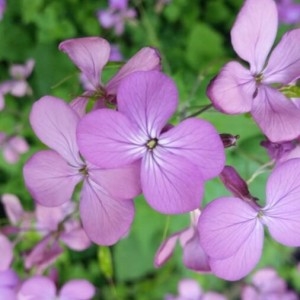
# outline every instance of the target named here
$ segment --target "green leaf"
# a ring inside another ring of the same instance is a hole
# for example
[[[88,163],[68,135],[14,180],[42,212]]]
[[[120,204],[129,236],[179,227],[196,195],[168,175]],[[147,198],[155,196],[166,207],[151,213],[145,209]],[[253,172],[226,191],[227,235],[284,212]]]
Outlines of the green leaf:
[[[222,36],[208,25],[203,23],[197,23],[192,29],[187,39],[186,58],[188,64],[195,70],[199,70],[212,64],[220,59],[224,54],[223,44],[223,40]]]
[[[100,269],[103,273],[106,278],[108,279],[112,279],[113,275],[113,266],[111,252],[109,247],[108,247],[100,246],[102,247],[98,247],[98,263],[100,267]]]
[[[297,83],[297,85],[288,85],[281,88],[280,89],[281,92],[288,98],[300,98],[300,87]]]

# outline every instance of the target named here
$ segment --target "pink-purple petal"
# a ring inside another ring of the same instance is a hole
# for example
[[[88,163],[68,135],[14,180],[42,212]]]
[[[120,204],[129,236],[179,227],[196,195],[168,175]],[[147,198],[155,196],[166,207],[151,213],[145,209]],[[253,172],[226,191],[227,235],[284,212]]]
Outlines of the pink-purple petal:
[[[80,117],[83,117],[86,113],[86,108],[88,103],[89,97],[89,93],[87,92],[88,93],[84,93],[83,96],[80,96],[76,98],[70,102],[70,106],[71,106],[73,110],[75,110]]]
[[[93,180],[103,187],[105,190],[109,191],[112,196],[121,199],[131,199],[137,196],[141,193],[140,172],[140,162],[136,162],[129,165],[125,166],[121,168],[109,169],[100,169],[90,164],[88,166],[89,173]]]
[[[42,205],[49,206],[55,206],[63,204],[71,199],[75,186],[79,183],[82,177],[78,171],[66,163],[64,159],[57,153],[51,150],[43,150],[33,155],[26,163],[23,169],[23,173],[26,186],[34,199]]]
[[[202,174],[197,167],[185,158],[174,155],[166,149],[159,146],[154,149],[153,154],[150,150],[143,158],[141,169],[141,177],[142,189],[146,200],[152,208],[162,213],[169,214],[184,213],[199,208],[203,193],[203,184],[204,180]]]
[[[178,299],[192,299],[190,300],[202,299],[203,293],[203,292],[197,281],[196,281],[192,279],[184,279],[180,281],[178,285],[178,290],[180,298]]]
[[[102,109],[100,110],[94,111],[82,118],[78,125],[77,131],[78,143],[80,151],[85,159],[102,168],[114,168],[124,166],[132,163],[142,156],[144,145],[148,140],[145,138],[141,138],[137,130],[126,116],[119,112],[107,109]]]
[[[37,204],[36,206],[35,213],[37,223],[36,224],[39,230],[47,232],[54,231],[58,229],[58,227],[59,223],[63,221],[66,216],[71,213],[74,208],[71,202],[70,201],[66,201],[63,205],[51,207],[48,207]]]
[[[70,39],[63,42],[59,44],[59,49],[67,54],[73,62],[85,75],[93,85],[97,89],[100,85],[100,78],[102,71],[104,67],[108,61],[110,53],[110,46],[108,42],[104,39],[100,37],[86,37],[82,38]]]
[[[141,131],[150,138],[154,138],[158,136],[167,123],[168,119],[172,116],[176,109],[178,104],[178,93],[175,83],[168,77],[162,73],[157,71],[150,71],[148,72],[137,72],[127,77],[122,81],[117,94],[118,107],[119,111],[123,113],[138,126]]]
[[[253,269],[259,261],[262,253],[264,235],[263,226],[257,219],[254,222],[254,226],[252,230],[247,237],[233,255],[223,259],[217,259],[211,258],[209,262],[211,267],[212,272],[219,277],[224,279],[233,281],[238,280],[244,277],[253,270]],[[247,225],[239,222],[239,227],[238,231],[242,234],[244,229],[247,230]]]
[[[87,234],[92,241],[100,245],[112,245],[127,234],[130,228],[134,215],[134,205],[132,200],[124,200],[116,199],[109,194],[103,187],[89,179],[87,179],[84,183],[81,194],[80,209],[80,213],[83,227]]]
[[[256,87],[254,79],[248,70],[238,63],[233,61],[228,63],[222,68],[220,72],[211,82],[208,87],[207,91],[207,95],[212,102],[215,108],[222,112],[229,114],[238,114],[248,112],[251,110],[252,104],[252,99],[255,92]]]
[[[96,291],[94,286],[89,282],[87,280],[77,279],[73,279],[66,283],[61,289],[59,293],[59,295],[62,299],[67,300],[88,300],[92,298],[95,294]]]
[[[52,234],[48,234],[33,247],[29,253],[25,256],[24,261],[25,268],[28,269],[35,268],[35,274],[41,274],[51,265],[52,265],[63,252],[64,251],[59,244],[57,239]]]
[[[118,72],[107,84],[106,89],[108,94],[116,94],[119,86],[123,79],[129,75],[135,72],[140,71],[150,71],[154,70],[161,71],[161,60],[159,52],[154,48],[149,47],[145,47],[140,50],[130,59],[128,61]]]
[[[278,91],[270,87],[264,85],[258,86],[258,93],[253,102],[252,111],[252,115],[255,120],[263,132],[271,142],[281,142],[294,139],[300,135],[300,109],[290,100]]]
[[[23,283],[18,293],[18,297],[21,299],[40,300],[52,300],[55,298],[56,294],[56,288],[54,283],[48,278],[44,276],[34,276]]]
[[[273,172],[269,178],[267,185],[267,204],[263,211],[264,215],[263,219],[270,232],[270,233],[275,240],[287,246],[300,246],[300,184],[299,180],[300,176],[300,159],[292,159],[279,165]]]
[[[60,238],[69,248],[77,251],[81,251],[86,249],[90,247],[91,246],[91,242],[86,233],[83,229],[79,221],[77,220],[70,220],[67,222],[65,222],[64,227],[64,231],[61,233]]]
[[[181,233],[182,232],[178,232],[168,237],[160,246],[155,255],[154,262],[155,267],[160,267],[168,261],[172,255],[175,249],[179,236]]]
[[[11,243],[7,237],[1,234],[0,237],[0,251],[1,255],[0,264],[0,272],[8,269],[10,265],[13,260],[13,247]]]
[[[12,289],[6,288],[4,288],[0,286],[0,299],[11,300],[23,300],[21,299],[17,299],[16,291]]]
[[[281,294],[285,292],[287,287],[285,281],[280,277],[278,275],[276,271],[270,268],[264,268],[266,269],[261,269],[254,274],[252,278],[252,282],[257,289],[262,293],[272,293],[272,292],[276,293]]]
[[[24,214],[24,211],[19,199],[18,198],[16,195],[10,194],[3,194],[1,201],[4,206],[5,211],[7,216],[8,217],[11,224],[16,225],[21,219]]]
[[[7,270],[0,272],[0,287],[12,288],[16,287],[19,282],[19,279],[17,273],[11,269],[7,269]]]
[[[288,84],[300,77],[300,29],[296,29],[288,32],[284,35],[279,43],[276,47],[272,52],[269,59],[268,64],[263,73],[263,82],[269,84],[273,83],[277,83]]]
[[[76,128],[80,118],[76,112],[66,103],[61,99],[50,96],[44,96],[38,101],[34,103],[30,116],[30,123],[35,133],[44,144],[56,151],[68,162],[74,166],[80,165],[81,161],[76,140]]]
[[[179,157],[183,157],[188,160],[193,164],[197,166],[202,173],[204,179],[210,179],[218,175],[223,169],[225,161],[225,156],[223,144],[218,133],[212,125],[206,121],[195,118],[191,118],[184,121],[161,135],[159,139],[159,145],[167,149],[171,153]]]
[[[242,200],[238,198],[230,197],[222,197],[224,198],[219,198],[213,201],[206,206],[199,218],[198,226],[200,239],[200,242],[207,255],[215,259],[225,259],[235,254],[249,237],[255,229],[258,211]]]
[[[200,242],[199,235],[197,230],[196,228],[194,234],[191,239],[186,242],[183,248],[183,262],[185,266],[189,269],[199,272],[208,272],[210,271],[209,258],[208,256],[203,249]]]
[[[261,72],[264,66],[265,62],[276,36],[278,23],[278,15],[276,5],[273,0],[246,0],[240,11],[231,31],[231,37],[233,48],[239,56],[250,64],[252,74],[257,74]]]

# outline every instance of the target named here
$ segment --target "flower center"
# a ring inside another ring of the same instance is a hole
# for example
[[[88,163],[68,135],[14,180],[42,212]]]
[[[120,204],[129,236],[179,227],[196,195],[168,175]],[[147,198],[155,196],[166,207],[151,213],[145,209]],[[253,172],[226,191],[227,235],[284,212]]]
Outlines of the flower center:
[[[260,84],[262,82],[263,78],[263,74],[261,73],[256,75],[254,76],[256,77],[254,77],[257,84]]]
[[[153,150],[157,145],[158,144],[158,140],[157,138],[153,138],[149,140],[148,141],[146,144],[146,145],[149,150]]]
[[[85,176],[89,175],[88,174],[88,169],[86,165],[84,165],[79,169],[79,173],[80,173]]]

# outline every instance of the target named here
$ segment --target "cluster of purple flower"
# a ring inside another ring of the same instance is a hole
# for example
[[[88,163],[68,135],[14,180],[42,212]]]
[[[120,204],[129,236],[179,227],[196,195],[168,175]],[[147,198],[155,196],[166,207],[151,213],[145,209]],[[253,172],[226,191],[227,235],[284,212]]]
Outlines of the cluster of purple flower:
[[[11,79],[4,81],[0,83],[0,112],[5,108],[5,95],[9,94],[17,98],[32,94],[32,90],[27,81],[25,80],[29,77],[33,70],[35,63],[34,59],[28,59],[24,65],[18,64],[14,64],[9,68],[9,72]],[[19,159],[20,154],[22,154],[28,151],[29,147],[25,139],[16,133],[10,134],[4,132],[0,132],[0,149],[3,153],[3,156],[6,162],[12,164],[16,163]],[[0,2],[0,11],[1,9],[1,0]],[[15,129],[16,132],[18,131],[16,127]]]
[[[76,299],[85,300],[90,300],[95,294],[95,288],[92,284],[85,280],[71,280],[63,285],[59,292],[57,292],[56,284],[57,282],[56,274],[54,274],[50,277],[40,276],[36,275],[22,282],[14,271],[10,269],[4,271],[0,271],[0,297],[4,300],[24,300],[28,299],[37,300],[43,299],[52,300],[72,300]]]
[[[210,271],[222,278],[229,280],[237,280],[245,276],[255,267],[261,256],[263,245],[263,226],[267,227],[272,237],[281,244],[288,246],[300,246],[300,208],[299,204],[300,190],[300,161],[298,139],[300,132],[300,112],[296,99],[290,99],[282,92],[295,85],[296,80],[300,77],[300,69],[299,42],[300,30],[296,29],[285,34],[268,59],[267,57],[276,35],[278,17],[275,3],[271,0],[246,0],[231,31],[232,45],[241,58],[250,64],[250,72],[237,62],[228,62],[210,84],[207,93],[216,109],[227,114],[250,113],[268,139],[263,144],[277,164],[267,183],[266,194],[266,203],[263,208],[250,193],[246,183],[232,167],[225,166],[220,176],[225,186],[234,196],[215,199],[201,211],[195,212],[191,227],[169,237],[161,246],[156,254],[155,265],[160,266],[170,257],[179,238],[183,249],[183,258],[185,266],[193,270],[205,272]]]
[[[266,268],[258,271],[252,276],[251,281],[247,284],[243,285],[240,292],[237,290],[234,298],[237,298],[243,300],[297,300],[298,298],[297,294],[293,291],[287,288],[287,283],[278,275],[274,269]],[[210,291],[204,292],[198,282],[192,279],[183,279],[178,284],[178,296],[167,294],[164,299],[167,300],[228,300],[226,296],[216,292]]]

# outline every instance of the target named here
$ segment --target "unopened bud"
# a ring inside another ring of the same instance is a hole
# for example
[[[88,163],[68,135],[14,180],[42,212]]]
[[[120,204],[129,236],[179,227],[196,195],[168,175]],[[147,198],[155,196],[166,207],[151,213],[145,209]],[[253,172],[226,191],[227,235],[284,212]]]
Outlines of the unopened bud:
[[[220,175],[220,178],[227,190],[228,190],[235,196],[239,198],[247,201],[256,203],[257,199],[250,194],[247,184],[241,177],[235,169],[231,166],[225,166],[223,170]]]
[[[220,136],[222,140],[224,147],[225,148],[231,147],[236,145],[237,140],[239,139],[239,135],[234,135],[225,133],[221,133],[223,134],[220,134]]]

